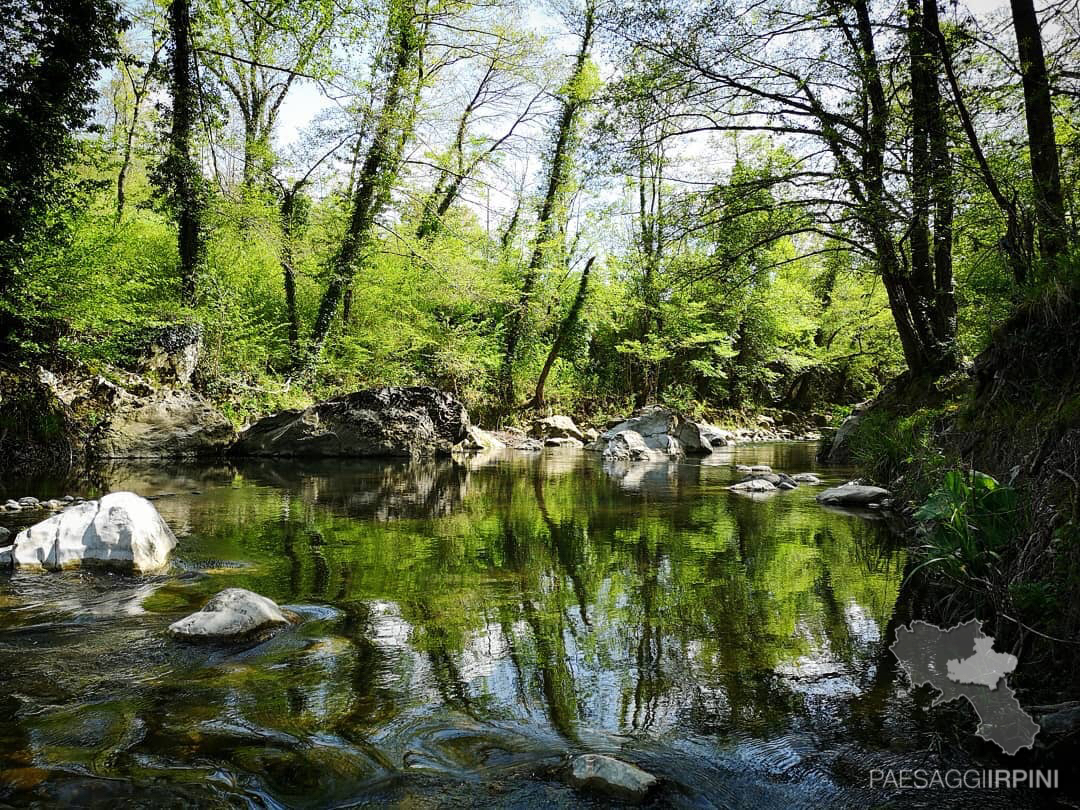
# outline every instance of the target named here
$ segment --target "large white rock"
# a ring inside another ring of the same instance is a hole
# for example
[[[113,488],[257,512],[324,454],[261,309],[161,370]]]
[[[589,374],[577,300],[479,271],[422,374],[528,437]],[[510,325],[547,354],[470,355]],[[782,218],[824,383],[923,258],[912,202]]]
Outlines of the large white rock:
[[[94,500],[75,505],[21,532],[15,539],[14,565],[19,568],[57,570],[86,566],[114,567],[139,573],[158,572],[166,567],[170,553],[176,544],[176,539],[169,527],[149,501],[131,492],[115,492]]]
[[[655,776],[633,765],[608,756],[596,754],[586,754],[574,757],[571,763],[570,780],[574,786],[606,793],[621,799],[641,800],[658,781]]]
[[[290,623],[289,619],[272,600],[248,590],[240,588],[229,588],[212,597],[201,610],[171,624],[168,629],[169,635],[188,640],[209,641],[244,640],[269,634]]]
[[[652,447],[650,440],[659,437],[665,437],[674,432],[678,423],[678,415],[667,409],[659,407],[648,407],[640,410],[638,414],[614,426],[603,433],[601,437],[605,440],[609,440],[618,434],[629,430],[640,434],[649,446]]]

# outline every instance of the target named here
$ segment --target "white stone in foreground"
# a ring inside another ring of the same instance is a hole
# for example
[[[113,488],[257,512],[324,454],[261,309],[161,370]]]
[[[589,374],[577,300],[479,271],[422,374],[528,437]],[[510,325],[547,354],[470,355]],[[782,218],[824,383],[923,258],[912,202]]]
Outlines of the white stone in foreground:
[[[21,532],[15,539],[14,564],[16,568],[59,570],[84,566],[112,567],[139,573],[153,573],[167,567],[169,555],[176,544],[176,539],[169,527],[149,501],[131,492],[115,492],[104,496],[99,500],[87,501],[73,506]]]
[[[243,588],[229,588],[212,597],[201,610],[171,624],[168,629],[169,634],[178,638],[197,641],[221,641],[245,639],[266,635],[290,623],[289,619],[272,600]]]
[[[637,800],[644,798],[647,793],[657,782],[656,777],[633,765],[608,756],[595,754],[587,754],[574,757],[571,766],[570,781],[576,787],[596,790],[619,798]]]

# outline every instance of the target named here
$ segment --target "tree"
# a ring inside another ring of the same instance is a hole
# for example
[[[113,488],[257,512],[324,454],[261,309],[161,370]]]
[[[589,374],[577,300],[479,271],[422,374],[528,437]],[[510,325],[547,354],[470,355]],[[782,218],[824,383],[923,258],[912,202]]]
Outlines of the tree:
[[[910,239],[911,204],[896,192],[910,181],[910,173],[897,159],[897,115],[891,99],[896,93],[894,65],[883,62],[876,37],[894,27],[874,19],[867,1],[749,4],[717,0],[693,15],[657,10],[629,11],[626,24],[633,46],[644,48],[682,68],[684,85],[693,89],[694,108],[669,117],[682,125],[671,137],[704,132],[752,132],[786,138],[799,146],[803,159],[798,169],[775,177],[774,186],[789,193],[787,204],[805,213],[789,230],[773,234],[773,238],[815,234],[871,257],[888,294],[897,332],[911,371],[937,373],[951,366],[955,358],[951,272],[926,273],[927,262],[913,273],[905,243]],[[935,136],[937,188],[941,250],[948,244],[946,161],[941,158],[941,136]],[[926,138],[928,125],[940,133],[939,105],[930,100],[919,125]],[[925,189],[913,197],[925,207]]]
[[[567,339],[579,323],[588,292],[590,273],[595,260],[594,256],[589,258],[581,275],[576,294],[569,309],[557,328],[554,339],[537,380],[533,396],[522,406],[522,410],[541,408],[544,404],[544,391],[547,379],[553,366],[563,349]]]
[[[544,88],[534,94],[499,136],[487,139],[487,143],[468,155],[467,138],[472,120],[486,107],[497,108],[517,93],[524,80],[515,69],[523,58],[521,42],[499,35],[483,64],[480,77],[458,120],[454,138],[443,166],[439,168],[433,188],[422,203],[420,221],[415,235],[421,240],[430,239],[438,233],[444,216],[460,195],[466,183],[472,179],[480,167],[494,156],[514,135],[517,130],[532,119],[535,105],[546,92]]]
[[[93,86],[100,70],[117,56],[119,35],[125,26],[118,3],[108,0],[78,0],[56,4],[43,0],[0,0],[0,88],[0,341],[8,337],[18,321],[14,306],[24,245],[43,231],[47,209],[70,201],[71,178],[62,172],[78,147],[72,133],[87,123],[97,93]]]
[[[190,0],[172,0],[169,7],[169,81],[171,98],[170,125],[166,154],[157,169],[155,179],[177,224],[177,241],[180,265],[181,300],[192,307],[196,303],[198,271],[204,258],[206,237],[204,219],[208,202],[206,184],[195,150],[195,133],[198,110],[198,92],[194,59]]]
[[[131,165],[135,140],[143,103],[149,92],[157,71],[161,52],[164,47],[164,42],[154,44],[149,62],[144,64],[132,56],[126,56],[120,60],[123,76],[130,87],[131,97],[131,106],[130,117],[125,126],[122,156],[116,183],[116,222],[119,224],[123,218],[126,201],[126,181]],[[135,68],[143,67],[141,76],[136,75]]]
[[[1040,253],[1050,267],[1064,254],[1067,246],[1067,232],[1050,88],[1042,42],[1042,34],[1032,0],[1011,0],[1012,16],[1017,42],[1022,81],[1035,202],[1035,217],[1038,229]]]
[[[271,139],[282,105],[299,77],[306,75],[317,63],[328,34],[336,19],[335,4],[326,0],[208,0],[202,21],[200,51],[203,63],[224,87],[236,106],[243,128],[243,184],[250,188],[258,178],[263,179],[273,161]]]
[[[386,76],[382,105],[367,153],[360,168],[351,202],[351,212],[342,241],[331,261],[331,278],[321,300],[306,358],[307,370],[313,370],[348,286],[360,263],[366,261],[374,240],[373,228],[377,217],[388,200],[390,190],[397,178],[411,123],[411,112],[401,110],[403,98],[413,84],[421,80],[414,69],[424,41],[422,29],[411,0],[390,0],[387,26],[387,44],[380,57]]]
[[[504,349],[500,378],[501,397],[504,405],[509,408],[515,401],[513,372],[534,289],[548,249],[556,231],[558,204],[569,178],[576,123],[587,98],[582,85],[585,78],[589,54],[598,21],[596,0],[586,0],[579,36],[579,45],[568,81],[562,94],[560,110],[555,124],[545,186],[538,214],[537,226],[529,259],[524,272],[517,306],[507,315]]]

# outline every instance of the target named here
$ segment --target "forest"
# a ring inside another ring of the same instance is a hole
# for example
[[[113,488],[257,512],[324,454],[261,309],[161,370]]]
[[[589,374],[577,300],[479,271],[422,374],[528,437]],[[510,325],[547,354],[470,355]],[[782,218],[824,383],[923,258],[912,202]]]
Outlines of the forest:
[[[654,400],[697,412],[765,407],[826,411],[864,400],[905,369],[947,371],[979,353],[1016,306],[1073,283],[1070,217],[1076,206],[1076,8],[1070,3],[987,11],[928,3],[557,2],[532,8],[512,2],[209,1],[165,4],[5,2],[2,132],[0,303],[7,352],[60,354],[92,367],[126,363],[149,329],[176,322],[195,324],[205,334],[200,384],[237,419],[332,392],[388,383],[432,383],[501,421],[531,408],[609,414]]]
[[[852,739],[878,756],[889,733],[948,759],[963,746],[911,708],[883,639],[905,621],[980,622],[1015,663],[1022,702],[1072,745],[1029,744],[1024,765],[1065,762],[1080,730],[1080,0],[162,0],[0,0],[0,495],[15,498],[33,481],[54,510],[113,489],[209,497],[161,511],[192,547],[189,569],[300,602],[338,605],[339,667],[327,680],[292,660],[286,698],[251,674],[285,725],[311,710],[310,684],[343,678],[354,703],[332,726],[351,746],[422,691],[414,683],[376,695],[369,678],[424,670],[440,712],[481,724],[499,712],[578,749],[592,720],[614,735],[699,724],[770,738],[790,720],[849,723],[817,739]],[[412,456],[410,469],[274,464],[274,442],[367,407],[387,389],[438,414],[423,452],[391,446],[406,427],[361,456]],[[809,660],[853,672],[852,703],[832,714],[806,707],[797,669]],[[477,427],[523,453],[492,466],[430,461]],[[808,487],[837,485],[878,492],[858,513],[832,512]],[[176,483],[94,460],[195,459],[207,466],[169,468]],[[184,581],[166,584],[147,601],[155,620],[195,603]],[[798,798],[867,806],[867,796],[799,782]],[[33,748],[31,719],[0,729],[0,749]],[[231,767],[273,780],[274,768],[224,744]],[[607,453],[622,425],[665,444]],[[46,501],[0,504],[0,534]],[[423,745],[420,760],[443,780],[475,751],[448,766]],[[232,705],[220,673],[213,673],[205,705]],[[598,686],[615,672],[620,705],[605,705]],[[737,472],[770,492],[726,493]],[[7,606],[25,597],[0,582],[0,636]],[[190,765],[158,727],[146,737]],[[673,759],[638,759],[669,775],[684,768]],[[386,640],[408,637],[409,666]],[[791,794],[771,793],[761,806],[791,806]],[[365,752],[374,775],[392,756]],[[658,413],[671,421],[651,435],[643,426]],[[222,756],[211,735],[191,744]],[[0,754],[0,802],[10,777]],[[549,801],[533,792],[506,803]]]

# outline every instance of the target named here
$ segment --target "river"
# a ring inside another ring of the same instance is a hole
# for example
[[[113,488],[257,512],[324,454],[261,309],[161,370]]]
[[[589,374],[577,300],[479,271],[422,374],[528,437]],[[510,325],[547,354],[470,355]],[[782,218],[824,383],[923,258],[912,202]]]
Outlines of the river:
[[[891,791],[871,782],[873,769],[984,766],[997,762],[987,747],[968,753],[976,717],[965,707],[930,709],[926,690],[913,692],[886,648],[907,561],[903,546],[882,521],[820,508],[811,486],[762,498],[728,492],[736,463],[765,463],[789,473],[815,470],[814,444],[782,443],[728,447],[706,459],[605,469],[598,457],[566,450],[414,464],[275,460],[219,466],[117,467],[99,470],[93,482],[46,481],[3,488],[2,497],[81,495],[124,489],[150,496],[180,539],[169,575],[141,578],[89,572],[0,575],[0,803],[7,805],[205,807],[452,806],[577,806],[595,801],[566,785],[566,756],[585,750],[613,754],[661,777],[653,804],[702,807],[969,806],[976,795],[966,791]],[[250,588],[301,614],[300,624],[257,646],[236,650],[183,645],[166,637],[166,626],[230,585]],[[999,791],[977,794],[980,806],[1017,807],[1018,797]],[[853,471],[819,470],[829,483],[843,482]],[[0,523],[17,530],[19,518],[5,513]]]

